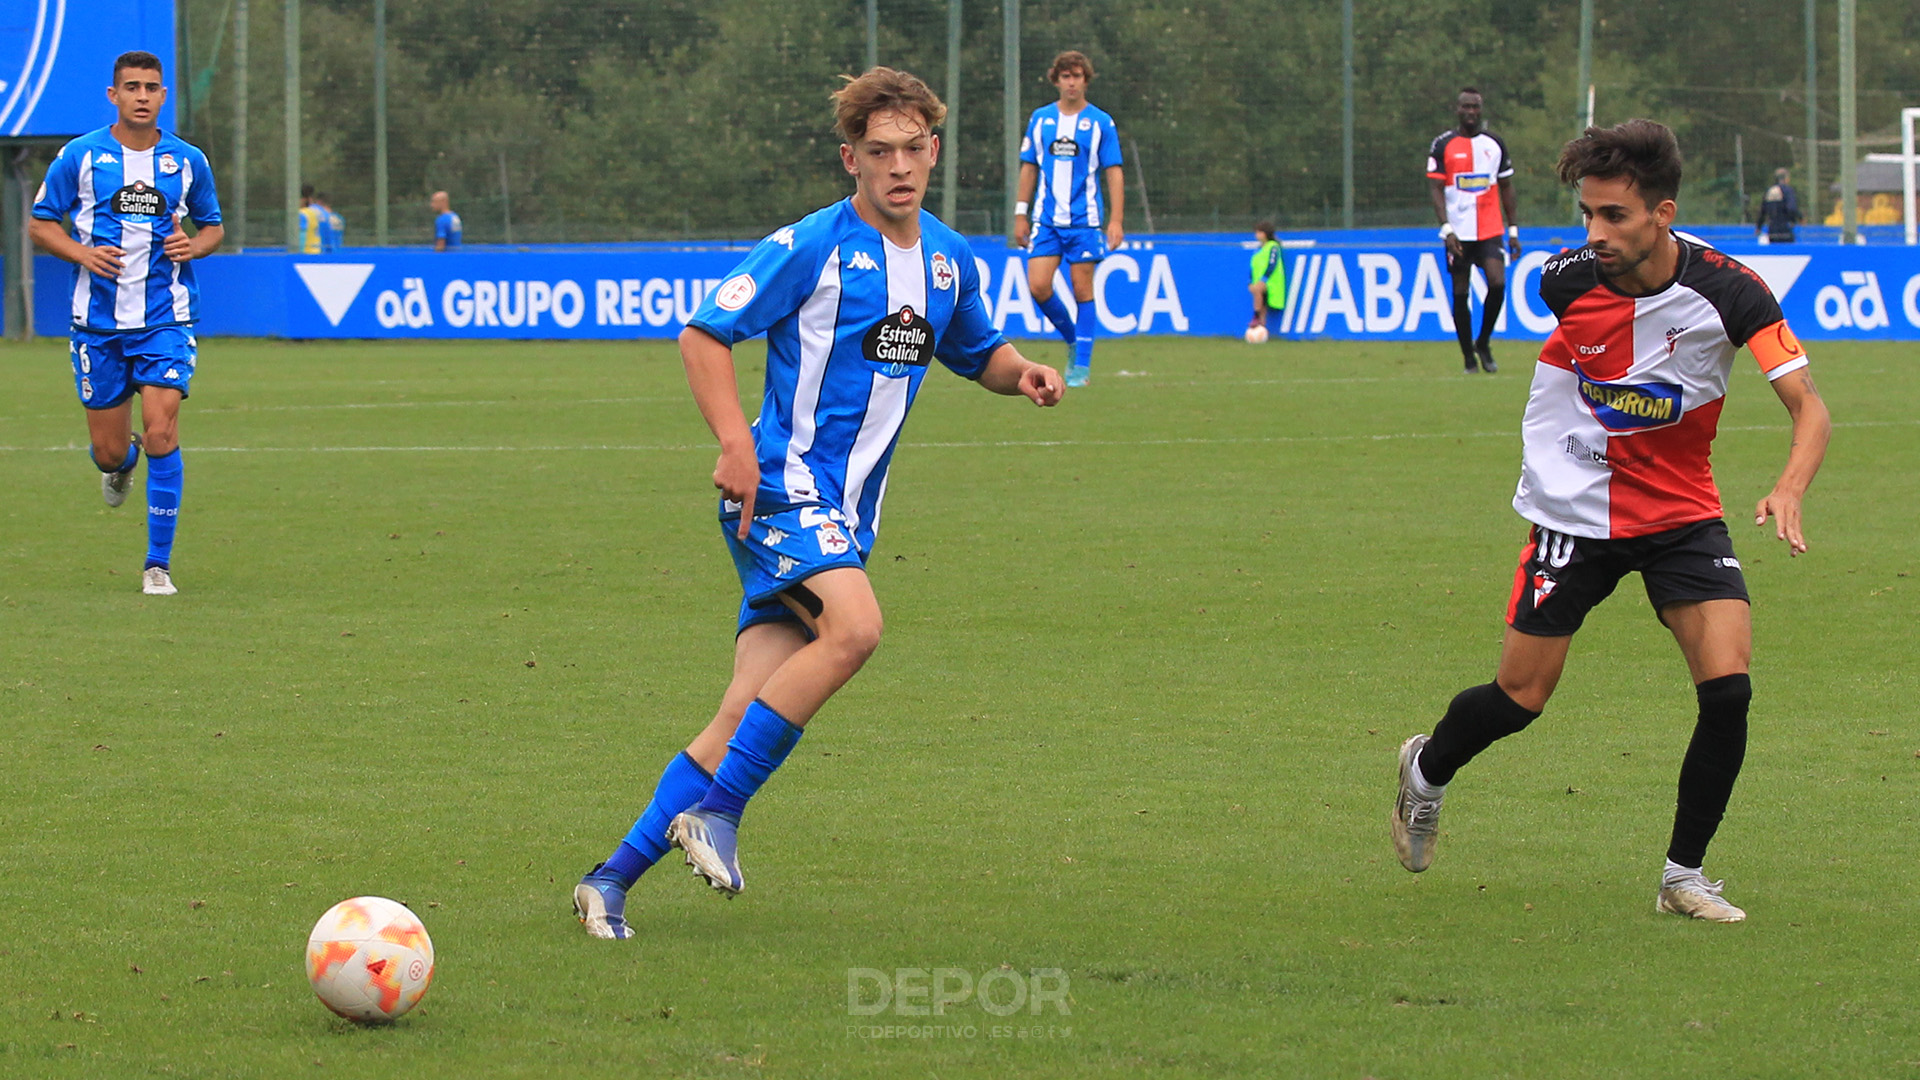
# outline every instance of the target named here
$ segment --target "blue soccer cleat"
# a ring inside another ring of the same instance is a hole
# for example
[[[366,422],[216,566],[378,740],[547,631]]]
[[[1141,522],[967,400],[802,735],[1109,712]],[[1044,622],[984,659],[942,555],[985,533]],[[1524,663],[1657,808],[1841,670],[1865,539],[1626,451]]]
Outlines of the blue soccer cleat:
[[[592,937],[604,939],[623,940],[634,936],[634,932],[623,916],[627,890],[611,879],[597,876],[603,864],[599,864],[580,880],[573,893],[574,909],[577,917]]]
[[[730,898],[743,890],[744,882],[737,860],[737,820],[723,814],[694,809],[681,813],[672,820],[667,835],[668,842],[686,853],[685,863],[692,868],[695,875],[703,878],[716,890]]]
[[[1069,366],[1066,376],[1066,384],[1069,388],[1086,387],[1090,380],[1090,364],[1076,363]]]

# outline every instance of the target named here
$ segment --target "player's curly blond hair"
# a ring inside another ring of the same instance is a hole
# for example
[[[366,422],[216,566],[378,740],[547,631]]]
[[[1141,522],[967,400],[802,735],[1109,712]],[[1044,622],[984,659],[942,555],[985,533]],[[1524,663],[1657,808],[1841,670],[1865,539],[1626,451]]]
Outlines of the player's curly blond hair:
[[[878,65],[857,77],[842,75],[846,83],[832,95],[837,131],[845,143],[854,144],[865,136],[871,116],[882,111],[918,112],[929,131],[941,125],[946,118],[947,108],[924,81],[909,73]]]

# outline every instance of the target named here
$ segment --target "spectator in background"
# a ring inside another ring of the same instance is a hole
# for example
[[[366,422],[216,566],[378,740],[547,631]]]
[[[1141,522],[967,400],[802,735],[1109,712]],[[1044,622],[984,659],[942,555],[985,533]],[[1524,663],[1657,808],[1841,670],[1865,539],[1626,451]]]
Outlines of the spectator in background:
[[[330,206],[330,196],[323,192],[317,194],[314,200],[321,213],[321,224],[320,228],[321,250],[326,253],[337,252],[343,247],[344,219]]]
[[[315,203],[315,190],[313,184],[302,184],[297,215],[298,231],[296,245],[297,254],[317,254],[322,252],[322,231],[325,219],[324,211]]]
[[[1775,182],[1764,194],[1756,220],[1756,239],[1763,243],[1795,243],[1794,226],[1802,220],[1797,193],[1789,182],[1790,172],[1785,167],[1775,171]]]
[[[435,237],[434,250],[438,252],[458,248],[462,242],[462,224],[460,216],[451,210],[449,194],[444,191],[435,191],[430,198],[430,205],[435,214]]]
[[[1251,281],[1249,288],[1254,303],[1254,315],[1248,327],[1264,327],[1270,312],[1284,308],[1286,288],[1282,245],[1277,241],[1274,223],[1262,220],[1255,228],[1258,245],[1251,259]]]

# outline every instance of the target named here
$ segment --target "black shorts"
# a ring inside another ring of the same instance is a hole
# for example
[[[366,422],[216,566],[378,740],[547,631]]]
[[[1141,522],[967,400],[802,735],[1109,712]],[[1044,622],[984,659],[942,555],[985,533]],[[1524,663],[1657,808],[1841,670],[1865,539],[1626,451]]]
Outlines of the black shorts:
[[[1501,236],[1473,241],[1460,241],[1461,255],[1459,259],[1449,264],[1449,272],[1455,274],[1465,274],[1475,266],[1484,267],[1491,264],[1504,266],[1505,254],[1505,240]]]
[[[1622,539],[1595,539],[1575,537],[1534,525],[1522,550],[1507,613],[1508,624],[1521,633],[1545,637],[1570,636],[1579,629],[1587,613],[1608,597],[1626,573],[1639,571],[1649,600],[1656,611],[1678,602],[1730,599],[1750,601],[1724,520],[1712,519],[1649,535]]]

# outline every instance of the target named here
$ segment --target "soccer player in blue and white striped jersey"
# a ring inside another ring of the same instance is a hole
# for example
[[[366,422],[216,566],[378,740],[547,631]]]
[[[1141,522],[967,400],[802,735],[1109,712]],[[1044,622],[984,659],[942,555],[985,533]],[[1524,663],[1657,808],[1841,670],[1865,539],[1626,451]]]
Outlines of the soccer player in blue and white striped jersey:
[[[170,562],[183,482],[177,417],[196,363],[197,290],[190,261],[214,253],[224,236],[212,172],[202,151],[156,125],[166,93],[160,59],[137,50],[117,57],[108,97],[118,110],[118,122],[67,142],[52,163],[36,197],[30,231],[34,243],[73,264],[71,358],[79,397],[87,412],[92,458],[103,475],[103,495],[109,507],[123,504],[143,444],[147,454],[148,548],[142,582],[145,594],[173,595]],[[131,432],[132,397],[140,396],[144,441]],[[192,220],[198,231],[189,236],[181,221]],[[71,217],[70,236],[60,223]]]
[[[1059,101],[1034,110],[1023,136],[1014,241],[1028,248],[1028,273],[1030,293],[1049,319],[1072,344],[1072,357],[1066,385],[1085,386],[1089,378],[1096,322],[1093,287],[1095,265],[1123,244],[1124,187],[1121,150],[1116,126],[1108,114],[1086,100],[1086,90],[1094,74],[1090,60],[1078,51],[1061,52],[1050,66],[1049,77],[1060,93]],[[1078,311],[1071,315],[1053,290],[1053,277],[1063,257],[1067,263]]]
[[[921,208],[939,149],[945,107],[920,78],[878,66],[846,84],[834,97],[843,165],[856,181],[854,195],[767,236],[704,302],[679,340],[693,396],[722,448],[712,478],[722,494],[719,523],[743,586],[732,680],[711,723],[667,765],[650,802],[622,843],[575,887],[575,912],[595,938],[631,937],[624,911],[627,889],[673,845],[681,847],[698,875],[729,896],[744,886],[736,855],[737,827],[745,804],[794,748],[810,718],[867,661],[881,635],[881,611],[864,568],[875,541],[889,468],[905,417],[933,360],[994,393],[1025,396],[1039,406],[1056,405],[1065,391],[1057,370],[1027,361],[991,324],[972,250],[965,239]],[[739,404],[732,347],[765,332],[768,368],[759,419],[750,427]]]

